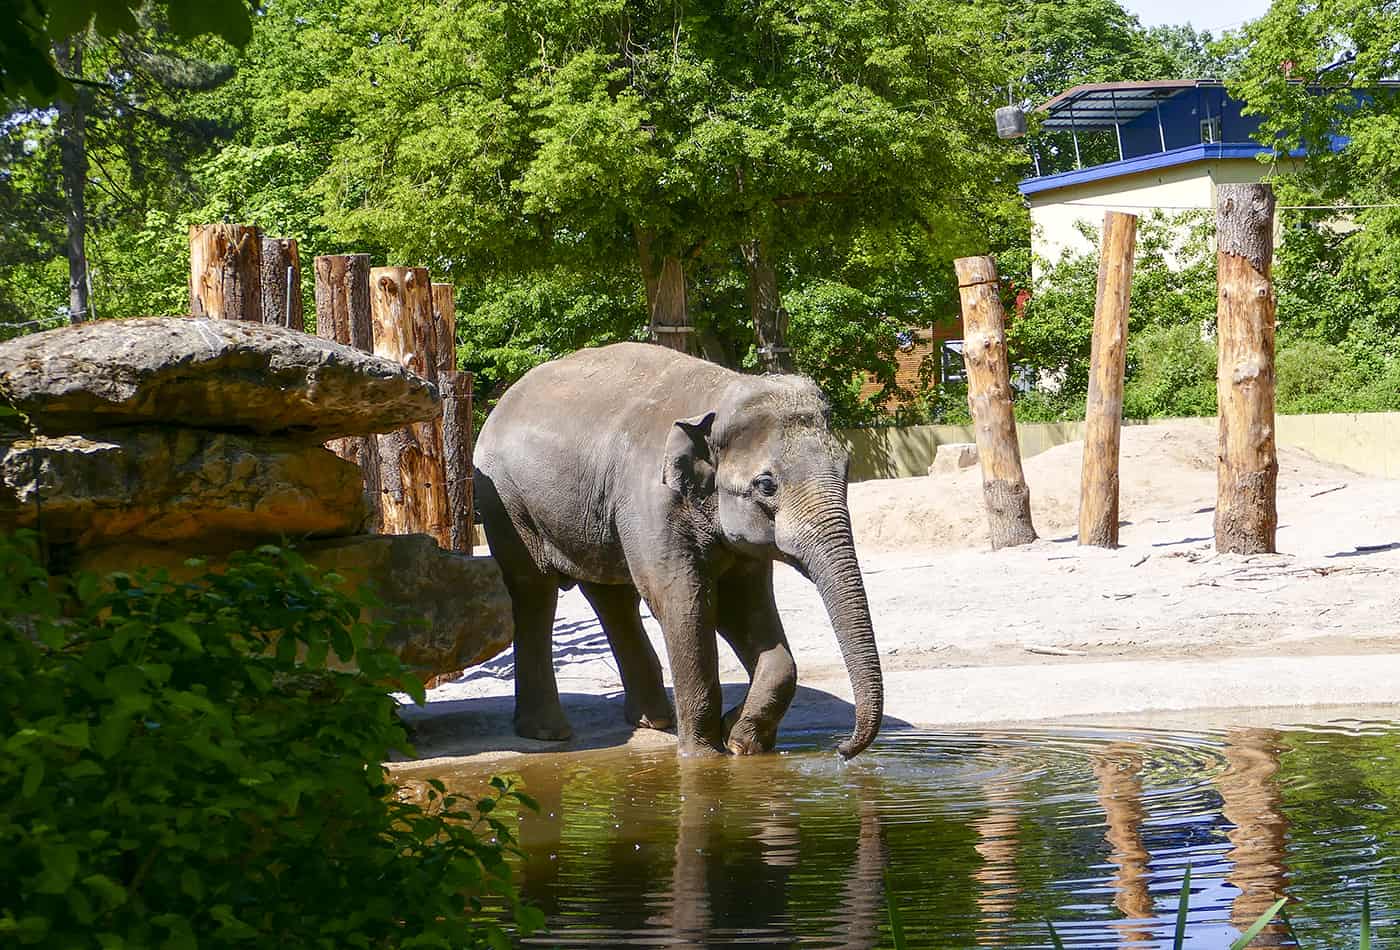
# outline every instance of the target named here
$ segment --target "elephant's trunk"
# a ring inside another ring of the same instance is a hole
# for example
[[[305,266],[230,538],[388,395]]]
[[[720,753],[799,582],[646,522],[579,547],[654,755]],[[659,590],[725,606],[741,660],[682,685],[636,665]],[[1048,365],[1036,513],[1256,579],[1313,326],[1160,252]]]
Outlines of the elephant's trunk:
[[[883,713],[883,684],[879,657],[865,591],[854,546],[844,478],[832,477],[829,484],[812,485],[791,508],[791,530],[780,532],[779,545],[814,583],[822,598],[841,649],[853,691],[856,723],[852,735],[837,747],[843,758],[852,758],[870,745],[879,730]]]

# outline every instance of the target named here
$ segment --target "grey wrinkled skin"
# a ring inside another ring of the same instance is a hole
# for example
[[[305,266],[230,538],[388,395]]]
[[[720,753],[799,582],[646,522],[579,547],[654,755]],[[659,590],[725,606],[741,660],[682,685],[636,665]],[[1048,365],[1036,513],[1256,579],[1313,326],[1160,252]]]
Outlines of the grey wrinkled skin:
[[[483,426],[475,451],[476,497],[486,533],[512,597],[515,627],[516,730],[521,736],[558,740],[571,736],[554,677],[551,639],[558,589],[578,584],[595,609],[616,657],[626,693],[625,715],[634,725],[677,729],[681,754],[769,752],[796,688],[796,668],[773,598],[772,561],[785,560],[814,582],[830,615],[852,683],[856,717],[854,732],[838,749],[847,758],[867,748],[879,730],[883,701],[880,665],[846,505],[847,454],[828,429],[828,406],[812,381],[796,376],[746,376],[654,345],[627,343],[581,352],[534,369],[508,391]],[[728,640],[750,674],[751,684],[741,704],[722,713],[716,633]],[[660,663],[641,626],[639,597],[645,600],[664,631],[676,698],[674,715],[663,687]]]

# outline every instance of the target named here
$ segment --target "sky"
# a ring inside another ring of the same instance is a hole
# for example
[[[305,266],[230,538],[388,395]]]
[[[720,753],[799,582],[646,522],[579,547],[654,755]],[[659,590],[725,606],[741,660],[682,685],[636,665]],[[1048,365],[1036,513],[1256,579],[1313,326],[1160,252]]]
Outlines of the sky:
[[[1145,26],[1190,23],[1198,30],[1208,30],[1217,34],[1224,29],[1236,27],[1245,21],[1262,15],[1270,5],[1269,0],[1230,0],[1226,3],[1219,0],[1120,0],[1123,6],[1138,17]]]

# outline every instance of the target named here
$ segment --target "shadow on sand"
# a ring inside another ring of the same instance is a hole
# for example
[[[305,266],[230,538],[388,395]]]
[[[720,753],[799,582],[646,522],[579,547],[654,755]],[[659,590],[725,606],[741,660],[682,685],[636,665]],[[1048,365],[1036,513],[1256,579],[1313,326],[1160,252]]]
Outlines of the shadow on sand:
[[[636,730],[623,720],[624,697],[621,689],[604,694],[561,693],[561,701],[575,733],[572,739],[562,742],[548,742],[517,737],[512,728],[514,697],[500,696],[434,702],[421,707],[403,706],[402,717],[409,726],[416,755],[406,761],[501,752],[536,753],[574,752],[621,747],[632,742],[657,746],[674,744],[674,731]],[[780,739],[795,732],[832,734],[831,746],[850,732],[856,716],[851,702],[821,690],[800,686],[780,729]],[[730,708],[743,698],[748,684],[730,683],[723,685],[725,708]],[[881,728],[886,731],[911,728],[910,723],[886,715]],[[510,679],[509,658],[503,678]],[[485,666],[468,672],[479,675]],[[560,637],[556,632],[556,651]]]

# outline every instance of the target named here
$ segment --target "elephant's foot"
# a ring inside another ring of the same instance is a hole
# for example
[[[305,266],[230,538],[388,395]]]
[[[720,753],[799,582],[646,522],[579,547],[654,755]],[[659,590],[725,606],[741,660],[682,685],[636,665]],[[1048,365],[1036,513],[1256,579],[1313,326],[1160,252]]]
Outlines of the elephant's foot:
[[[521,737],[547,741],[562,741],[572,738],[572,729],[561,707],[556,706],[540,710],[518,711],[515,717],[514,724],[516,734]]]
[[[624,714],[626,722],[634,727],[661,730],[670,729],[675,723],[675,716],[669,701],[663,693],[658,697],[635,701],[629,695],[625,701]]]
[[[771,752],[776,744],[776,727],[761,726],[753,720],[742,717],[742,707],[736,707],[725,716],[725,745],[728,751],[736,755],[751,755]]]

